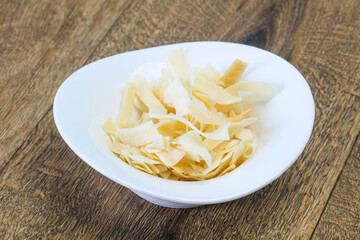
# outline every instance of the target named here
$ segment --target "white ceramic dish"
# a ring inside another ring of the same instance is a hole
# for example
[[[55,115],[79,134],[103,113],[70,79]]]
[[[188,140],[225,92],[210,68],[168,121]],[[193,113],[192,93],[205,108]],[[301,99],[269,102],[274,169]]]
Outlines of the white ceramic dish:
[[[75,72],[62,84],[57,93],[54,102],[54,117],[56,125],[62,137],[72,150],[84,161],[103,175],[130,189],[140,196],[153,203],[168,207],[183,208],[225,202],[240,198],[254,192],[268,184],[277,178],[289,168],[302,152],[311,134],[314,120],[315,111],[313,98],[309,86],[303,77],[291,64],[272,53],[253,47],[235,43],[217,42],[188,42],[145,49],[120,54],[99,60],[83,67]],[[197,182],[182,182],[163,179],[144,173],[126,164],[116,157],[109,149],[109,140],[100,127],[108,119],[116,116],[120,100],[120,93],[125,82],[130,81],[132,75],[135,71],[146,76],[151,80],[156,78],[156,71],[165,66],[165,51],[183,47],[190,67],[203,66],[210,63],[223,72],[236,57],[250,64],[242,77],[244,80],[270,82],[277,90],[276,96],[269,102],[255,110],[259,120],[255,128],[260,138],[260,145],[254,156],[232,172],[218,178]]]

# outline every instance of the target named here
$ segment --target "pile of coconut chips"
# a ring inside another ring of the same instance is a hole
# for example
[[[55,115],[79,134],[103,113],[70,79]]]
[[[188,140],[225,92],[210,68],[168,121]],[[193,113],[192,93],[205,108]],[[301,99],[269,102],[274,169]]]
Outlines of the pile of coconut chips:
[[[225,174],[233,170],[253,155],[256,147],[256,139],[249,126],[256,121],[257,117],[250,117],[250,108],[256,104],[261,104],[270,100],[273,95],[273,88],[267,83],[239,80],[248,64],[236,59],[223,75],[209,64],[204,68],[189,69],[183,49],[177,49],[166,53],[166,60],[168,69],[162,69],[162,78],[151,86],[143,76],[134,75],[132,82],[127,84],[123,92],[120,110],[116,121],[109,120],[102,127],[111,139],[110,148],[120,159],[139,170],[165,179],[190,181],[211,179]]]

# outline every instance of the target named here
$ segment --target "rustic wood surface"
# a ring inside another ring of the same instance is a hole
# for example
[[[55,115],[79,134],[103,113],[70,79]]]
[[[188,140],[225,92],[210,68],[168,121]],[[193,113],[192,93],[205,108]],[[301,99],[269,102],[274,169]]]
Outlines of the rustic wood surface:
[[[61,0],[0,0],[0,239],[289,239],[360,239],[360,146],[360,0],[317,1],[289,1],[285,0],[267,1],[207,1],[193,0],[175,1]],[[170,209],[154,205],[140,198],[127,189],[107,179],[88,166],[68,148],[55,128],[52,115],[52,102],[57,89],[70,74],[83,65],[104,57],[132,50],[172,43],[199,40],[217,40],[243,43],[263,48],[281,56],[298,68],[310,85],[316,104],[316,116],[314,130],[307,147],[293,166],[274,182],[253,194],[233,202],[190,209]]]

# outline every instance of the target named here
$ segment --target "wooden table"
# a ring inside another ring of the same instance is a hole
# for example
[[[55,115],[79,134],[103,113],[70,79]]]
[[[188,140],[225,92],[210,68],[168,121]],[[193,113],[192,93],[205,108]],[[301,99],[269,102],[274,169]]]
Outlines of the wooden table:
[[[82,0],[78,1],[56,0],[0,0],[0,220],[0,239],[233,239],[360,239],[360,138],[360,0],[316,1],[193,1],[154,1]],[[190,209],[171,209],[153,205],[96,172],[76,156],[62,140],[54,125],[52,107],[54,96],[61,83],[75,70],[86,64],[110,55],[170,43],[201,40],[216,40],[243,43],[259,47],[279,55],[295,65],[310,84],[316,104],[316,117],[313,134],[305,150],[293,166],[274,182],[253,194],[233,202]]]

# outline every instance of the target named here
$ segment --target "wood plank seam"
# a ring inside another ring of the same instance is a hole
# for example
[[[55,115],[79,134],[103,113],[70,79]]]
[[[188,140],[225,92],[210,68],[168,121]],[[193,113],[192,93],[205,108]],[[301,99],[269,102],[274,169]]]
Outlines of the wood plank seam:
[[[330,199],[337,185],[340,178],[347,163],[354,149],[360,135],[360,130],[351,147],[351,149],[343,165],[335,182],[335,183],[332,188],[324,206],[317,222],[313,230],[309,239],[313,239],[315,233],[317,228],[328,205]]]

